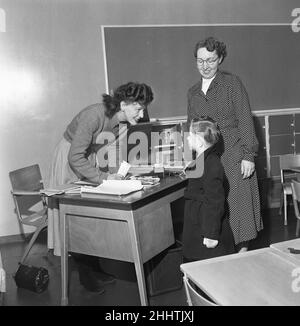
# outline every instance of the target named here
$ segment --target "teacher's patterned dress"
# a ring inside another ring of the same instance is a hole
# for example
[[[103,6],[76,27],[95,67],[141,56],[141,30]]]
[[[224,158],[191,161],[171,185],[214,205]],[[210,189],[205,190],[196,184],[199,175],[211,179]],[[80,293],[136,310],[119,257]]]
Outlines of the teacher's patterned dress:
[[[240,79],[236,76],[228,72],[218,71],[210,85],[206,95],[201,91],[202,83],[202,79],[188,90],[188,107],[187,111],[189,124],[191,119],[203,116],[208,116],[215,120],[219,127],[221,132],[220,150],[222,154],[221,159],[225,172],[226,209],[229,215],[230,225],[234,236],[235,244],[250,240],[257,237],[257,232],[263,229],[263,225],[260,210],[260,202],[256,172],[249,178],[243,179],[241,173],[241,160],[253,161],[258,149],[258,142],[255,134],[254,125],[247,93]]]

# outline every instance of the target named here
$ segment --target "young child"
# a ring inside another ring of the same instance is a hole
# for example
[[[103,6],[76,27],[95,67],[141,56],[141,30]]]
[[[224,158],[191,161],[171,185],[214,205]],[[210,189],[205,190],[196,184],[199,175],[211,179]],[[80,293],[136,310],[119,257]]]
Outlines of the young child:
[[[209,117],[198,119],[192,119],[188,139],[189,146],[191,150],[195,151],[197,158],[189,166],[186,170],[186,175],[188,179],[188,185],[184,193],[185,201],[183,237],[183,250],[184,262],[206,259],[223,255],[234,253],[234,241],[228,219],[224,214],[225,194],[223,185],[224,179],[224,170],[219,156],[216,150],[216,144],[219,140],[220,134],[215,122]]]

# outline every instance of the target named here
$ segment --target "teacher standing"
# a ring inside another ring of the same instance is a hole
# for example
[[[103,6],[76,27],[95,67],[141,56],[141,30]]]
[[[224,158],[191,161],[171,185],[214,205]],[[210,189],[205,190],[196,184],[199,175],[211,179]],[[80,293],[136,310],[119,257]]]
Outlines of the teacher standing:
[[[201,76],[200,81],[190,88],[188,92],[188,125],[193,118],[198,118],[202,116],[209,116],[216,121],[221,133],[221,158],[225,172],[225,187],[227,198],[227,211],[237,250],[241,252],[248,249],[249,241],[257,237],[257,233],[263,229],[263,225],[260,210],[260,201],[254,159],[258,150],[258,142],[255,133],[252,115],[247,92],[239,77],[231,73],[219,70],[219,66],[224,60],[227,54],[226,45],[212,37],[210,37],[197,43],[194,50],[194,55],[196,59],[197,68]]]

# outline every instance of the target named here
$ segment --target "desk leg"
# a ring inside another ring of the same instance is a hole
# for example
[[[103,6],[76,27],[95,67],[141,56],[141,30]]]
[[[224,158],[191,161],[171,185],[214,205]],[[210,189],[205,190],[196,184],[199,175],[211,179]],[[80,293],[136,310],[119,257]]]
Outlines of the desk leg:
[[[137,231],[134,217],[132,212],[132,217],[128,220],[129,231],[131,240],[134,262],[137,278],[138,287],[140,296],[141,304],[142,306],[146,306],[148,305],[148,301],[146,288],[144,272],[142,256],[141,257],[140,242],[139,236]]]
[[[66,220],[67,218],[63,208],[61,204],[59,211],[60,211],[60,225],[61,247],[61,299],[61,305],[64,306],[68,305],[68,245],[67,226],[67,222]]]

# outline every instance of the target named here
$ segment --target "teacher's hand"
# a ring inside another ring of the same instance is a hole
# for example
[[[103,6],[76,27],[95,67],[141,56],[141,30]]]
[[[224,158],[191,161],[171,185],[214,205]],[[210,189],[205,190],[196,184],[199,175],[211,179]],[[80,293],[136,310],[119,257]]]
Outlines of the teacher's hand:
[[[241,174],[243,175],[243,179],[248,178],[252,175],[255,170],[255,163],[246,160],[242,160],[241,165]]]
[[[113,174],[109,174],[107,178],[107,180],[124,180],[124,176],[120,174],[115,173]]]

